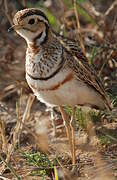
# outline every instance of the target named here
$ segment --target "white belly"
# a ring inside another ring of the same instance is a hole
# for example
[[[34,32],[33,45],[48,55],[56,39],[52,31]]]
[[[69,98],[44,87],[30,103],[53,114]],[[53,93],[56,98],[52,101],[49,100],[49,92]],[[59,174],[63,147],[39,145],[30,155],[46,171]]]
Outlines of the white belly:
[[[65,83],[58,88],[58,89],[46,91],[40,91],[37,89],[41,88],[46,89],[52,86],[52,85],[56,85],[58,82],[62,82],[64,78],[70,72],[65,71],[64,73],[57,74],[56,76],[51,79],[47,81],[41,82],[43,81],[32,80],[27,74],[26,77],[27,81],[30,87],[32,83],[35,88],[33,90],[38,99],[42,102],[50,106],[66,105],[73,106],[80,104],[87,104],[96,105],[103,108],[104,104],[101,98],[98,93],[97,93],[92,89],[85,85],[84,83],[74,79]]]
[[[73,106],[77,104],[78,104],[78,99],[80,99],[75,97],[78,97],[78,90],[76,94],[77,87],[73,81],[72,82],[68,82],[65,84],[61,86],[57,90],[43,91],[39,92],[35,92],[35,94],[39,100],[47,104],[52,106],[55,105],[55,106],[58,105],[68,105]]]

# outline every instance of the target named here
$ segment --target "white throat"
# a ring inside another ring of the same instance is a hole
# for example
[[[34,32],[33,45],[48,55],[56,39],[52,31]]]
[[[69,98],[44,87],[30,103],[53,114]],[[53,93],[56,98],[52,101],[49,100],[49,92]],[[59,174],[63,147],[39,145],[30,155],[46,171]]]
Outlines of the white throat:
[[[37,46],[44,42],[44,41],[47,35],[45,30],[44,32],[43,30],[43,34],[42,32],[40,38],[39,35],[35,38],[36,44]]]
[[[36,42],[36,44],[37,46],[44,42],[45,38],[46,38],[47,34],[46,30],[42,32],[39,34],[39,32],[34,34],[36,35],[35,36],[31,34],[33,33],[31,32],[26,33],[28,32],[22,29],[20,30],[18,30],[17,33],[26,40],[27,44],[29,44],[35,42]]]

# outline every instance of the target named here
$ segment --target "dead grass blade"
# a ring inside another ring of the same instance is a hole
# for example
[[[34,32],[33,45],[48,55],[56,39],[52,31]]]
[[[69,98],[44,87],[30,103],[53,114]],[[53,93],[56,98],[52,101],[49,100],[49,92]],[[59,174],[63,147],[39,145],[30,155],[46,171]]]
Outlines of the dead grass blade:
[[[6,155],[8,152],[8,144],[7,139],[5,133],[5,126],[4,121],[0,120],[0,129],[2,142],[2,150]]]
[[[12,154],[13,153],[15,148],[19,141],[19,136],[20,138],[21,131],[23,127],[24,122],[30,117],[30,113],[32,105],[34,100],[34,96],[31,94],[28,99],[25,111],[24,112],[22,119],[21,119],[19,111],[21,111],[18,108],[20,107],[17,107],[18,116],[17,118],[18,118],[15,128],[12,133],[13,134],[13,138],[12,139],[11,144],[9,144],[9,145],[5,143],[7,142],[4,137],[4,133],[2,129],[3,139],[5,146],[8,146],[7,150],[8,150],[6,154],[7,156],[5,161],[3,161],[5,164],[4,163],[1,169],[1,173],[4,172],[6,163],[7,163],[7,166],[9,162]]]
[[[18,180],[20,180],[20,178],[17,174],[16,172],[8,162],[4,160],[4,159],[0,154],[0,158],[4,163],[7,167],[8,168],[9,168],[12,173],[17,179]]]
[[[9,180],[11,179],[1,176],[0,175],[0,179],[3,180]]]
[[[54,166],[54,170],[55,180],[58,180],[58,174],[56,166]]]
[[[91,122],[91,118],[89,114],[87,115],[86,116],[87,129],[89,136],[90,139],[95,136],[96,136],[96,135],[93,123]],[[99,178],[96,178],[99,179],[100,177],[101,180],[101,178],[103,179],[104,178],[108,180],[113,179],[112,176],[112,170],[110,169],[107,170],[107,168],[105,168],[105,171],[104,168],[101,168],[103,169],[98,171],[98,176]],[[97,151],[95,159],[95,165],[97,169],[101,169],[99,168],[101,167],[107,167],[106,161],[105,163],[101,157],[101,154],[98,152],[96,146],[95,148],[96,153]],[[106,174],[105,172],[106,171]]]
[[[74,0],[74,10],[76,18],[77,28],[80,42],[81,47],[84,54],[86,55],[86,53],[83,41],[81,33],[81,29],[80,24],[78,11],[77,10],[78,4],[76,0]]]

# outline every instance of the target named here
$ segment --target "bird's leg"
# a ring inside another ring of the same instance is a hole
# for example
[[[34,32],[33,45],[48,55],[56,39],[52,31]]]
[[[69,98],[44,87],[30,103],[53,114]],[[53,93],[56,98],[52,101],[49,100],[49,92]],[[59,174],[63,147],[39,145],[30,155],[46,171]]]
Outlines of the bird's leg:
[[[48,107],[48,105],[46,111],[49,112],[50,112],[50,119],[52,123],[53,129],[53,134],[56,138],[56,126],[55,121],[54,108],[52,107]]]
[[[75,108],[76,107],[72,108],[72,115],[70,123],[71,127],[72,141],[72,164],[75,165],[76,156],[75,149]]]
[[[72,151],[72,143],[71,130],[69,120],[67,115],[64,110],[62,106],[59,106],[59,109],[61,113],[63,120],[65,124],[67,136],[69,141],[71,154],[73,154]]]
[[[56,130],[55,118],[54,113],[54,108],[51,108],[50,112],[51,114],[51,119],[53,127],[53,134],[56,138],[57,133]]]

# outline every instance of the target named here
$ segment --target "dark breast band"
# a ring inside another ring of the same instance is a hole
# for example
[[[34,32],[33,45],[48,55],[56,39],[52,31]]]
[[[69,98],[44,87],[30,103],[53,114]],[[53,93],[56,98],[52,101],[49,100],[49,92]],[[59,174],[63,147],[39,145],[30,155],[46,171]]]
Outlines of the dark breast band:
[[[41,80],[46,81],[50,79],[56,75],[61,69],[63,66],[65,62],[63,59],[62,59],[57,69],[55,69],[57,70],[53,72],[50,76],[44,77],[37,77],[33,76],[27,72],[28,75],[31,79],[36,80]]]

